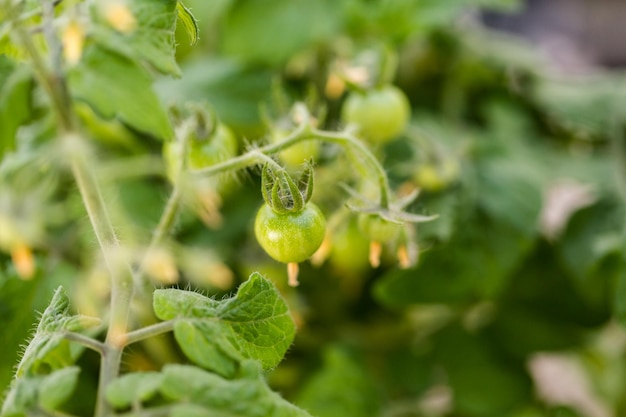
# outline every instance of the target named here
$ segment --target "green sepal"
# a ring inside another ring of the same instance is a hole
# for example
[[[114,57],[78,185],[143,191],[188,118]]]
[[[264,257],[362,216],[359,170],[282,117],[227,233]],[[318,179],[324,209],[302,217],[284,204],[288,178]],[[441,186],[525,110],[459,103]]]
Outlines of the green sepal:
[[[314,183],[313,170],[311,162],[307,162],[303,171],[298,180],[298,187],[303,198],[305,205],[312,198]]]
[[[312,196],[313,190],[313,170],[311,165],[307,164],[303,172],[296,182],[283,168],[279,172],[275,172],[267,165],[264,166],[262,172],[262,192],[265,202],[277,213],[297,213],[303,210],[306,204]]]
[[[196,44],[199,39],[199,27],[197,21],[189,9],[179,0],[176,7],[178,18],[182,23],[190,39],[190,45],[193,46]]]

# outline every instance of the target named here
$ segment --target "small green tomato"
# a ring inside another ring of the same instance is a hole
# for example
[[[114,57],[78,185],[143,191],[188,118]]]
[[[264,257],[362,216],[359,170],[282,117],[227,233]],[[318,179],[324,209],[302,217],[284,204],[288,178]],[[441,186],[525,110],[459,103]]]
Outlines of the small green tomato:
[[[310,257],[320,246],[325,236],[325,217],[315,204],[308,202],[301,211],[294,212],[278,213],[265,203],[257,213],[254,227],[256,239],[264,250],[277,261],[289,264],[302,262]]]
[[[359,215],[358,222],[358,227],[361,232],[368,237],[371,241],[383,243],[394,240],[399,234],[402,229],[402,225],[400,224],[388,221],[375,214],[364,214]]]
[[[278,156],[281,162],[289,168],[295,168],[300,167],[306,162],[310,160],[314,160],[318,158],[320,151],[320,143],[316,140],[305,140],[287,148],[278,153]],[[272,132],[271,139],[272,143],[277,143],[282,141],[290,132],[284,129],[276,129]]]
[[[385,144],[403,132],[410,118],[410,105],[408,99],[402,90],[392,85],[387,85],[380,88],[370,90],[363,93],[354,92],[347,97],[342,109],[342,119],[345,124],[353,124],[358,126],[359,132],[364,138],[373,144]]]
[[[238,144],[234,134],[228,127],[220,123],[214,133],[209,137],[204,140],[197,139],[192,137],[189,142],[188,159],[188,166],[192,169],[200,169],[205,168],[235,156]]]

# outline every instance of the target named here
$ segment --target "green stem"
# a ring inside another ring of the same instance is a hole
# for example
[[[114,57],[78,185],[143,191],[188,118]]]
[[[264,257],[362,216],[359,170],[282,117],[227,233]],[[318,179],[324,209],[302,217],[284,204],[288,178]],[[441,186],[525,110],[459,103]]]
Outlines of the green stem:
[[[349,146],[359,151],[361,154],[374,169],[376,173],[376,177],[380,190],[380,207],[384,209],[389,208],[391,191],[387,176],[385,170],[374,155],[363,142],[351,134],[346,132],[328,132],[319,130],[315,130],[311,133],[316,137],[328,142],[340,144],[344,146]]]
[[[198,170],[191,171],[193,175],[205,177],[215,175],[224,172],[242,169],[255,165],[261,162],[268,161],[264,158],[270,154],[274,154],[292,146],[297,143],[305,140],[314,138],[311,128],[306,124],[301,124],[298,128],[282,141],[251,150],[243,154],[220,163]]]
[[[359,152],[368,162],[374,169],[376,173],[376,179],[380,188],[380,205],[383,209],[389,207],[391,191],[385,170],[365,144],[353,135],[346,132],[329,132],[315,129],[306,124],[302,124],[295,131],[282,141],[251,150],[237,157],[209,167],[199,170],[193,171],[193,175],[204,176],[209,176],[228,171],[242,169],[263,162],[269,162],[276,163],[266,155],[270,154],[274,154],[305,140],[316,139],[351,147]]]
[[[99,380],[99,384],[97,396],[95,415],[97,417],[103,417],[111,414],[112,410],[107,401],[105,396],[106,388],[110,382],[117,378],[119,371],[119,366],[121,362],[123,348],[106,343],[106,348],[102,355]]]
[[[145,253],[142,258],[138,268],[134,272],[133,276],[136,281],[138,292],[138,297],[143,299],[149,302],[149,298],[154,285],[145,276],[146,264],[152,253],[162,243],[173,228],[175,224],[180,205],[182,192],[179,184],[176,184],[170,194],[167,202],[158,224],[153,233],[152,238]],[[150,312],[145,314],[146,317],[151,316]]]
[[[106,349],[106,345],[99,341],[90,337],[83,335],[79,333],[71,332],[63,333],[63,337],[67,340],[78,343],[95,351],[102,355]]]
[[[33,65],[34,75],[40,85],[51,100],[51,106],[56,115],[59,122],[60,129],[64,132],[70,132],[74,130],[74,124],[73,117],[69,108],[69,102],[67,99],[68,96],[62,92],[66,90],[64,81],[55,76],[50,74],[46,65],[42,57],[28,32],[18,23],[14,25],[16,35],[30,57]]]
[[[167,321],[161,322],[127,333],[126,338],[126,345],[138,342],[142,340],[146,339],[166,333],[173,331],[176,320],[169,320]]]
[[[43,29],[51,52],[51,62],[53,69],[49,70],[30,36],[20,24],[16,25],[16,31],[22,43],[32,59],[35,74],[51,101],[51,105],[57,117],[61,139],[67,150],[72,172],[101,249],[111,277],[111,300],[109,325],[106,338],[103,346],[98,396],[95,416],[103,416],[109,413],[110,409],[104,398],[105,387],[118,375],[121,359],[123,342],[128,326],[129,312],[133,289],[130,271],[126,264],[122,269],[113,257],[120,244],[112,225],[97,182],[86,161],[82,137],[77,133],[70,95],[63,72],[61,54],[61,46],[54,32],[54,3],[43,0]]]
[[[81,138],[74,135],[66,136],[67,147],[71,163],[72,171],[86,210],[102,252],[111,278],[111,292],[109,325],[105,341],[106,348],[103,353],[100,370],[100,377],[96,413],[96,417],[101,417],[109,413],[110,409],[104,397],[104,393],[109,383],[118,376],[121,359],[122,348],[125,344],[125,337],[128,327],[130,308],[133,292],[132,274],[128,265],[120,265],[116,257],[116,253],[119,247],[119,242],[111,222],[97,182],[84,157],[85,153],[81,145]]]

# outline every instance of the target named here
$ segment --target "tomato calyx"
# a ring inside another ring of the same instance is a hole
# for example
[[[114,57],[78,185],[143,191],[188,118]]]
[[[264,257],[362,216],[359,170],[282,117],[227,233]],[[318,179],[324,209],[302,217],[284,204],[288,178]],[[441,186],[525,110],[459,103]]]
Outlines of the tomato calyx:
[[[280,214],[291,213],[297,213],[303,210],[307,202],[311,199],[313,191],[313,170],[311,164],[307,163],[304,170],[297,180],[292,179],[290,175],[283,169],[275,170],[266,164],[263,168],[262,175],[262,192],[264,200],[275,212]]]
[[[379,266],[383,243],[400,242],[399,260],[402,267],[407,267],[410,257],[405,253],[407,233],[402,233],[407,223],[420,223],[435,220],[438,215],[419,215],[403,210],[416,199],[420,191],[416,189],[406,195],[386,204],[375,203],[345,185],[344,188],[354,199],[360,201],[359,206],[348,202],[347,206],[353,211],[361,213],[359,219],[359,228],[370,238],[370,252],[369,256],[370,264],[375,268]]]

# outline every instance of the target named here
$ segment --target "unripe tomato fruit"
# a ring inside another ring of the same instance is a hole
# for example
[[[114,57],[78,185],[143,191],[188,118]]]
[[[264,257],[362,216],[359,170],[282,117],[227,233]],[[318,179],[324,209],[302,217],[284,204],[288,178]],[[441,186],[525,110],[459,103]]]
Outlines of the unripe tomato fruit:
[[[312,159],[314,160],[318,158],[320,150],[320,143],[316,140],[306,140],[291,146],[279,152],[278,156],[281,162],[290,168],[294,168],[299,167],[306,162]],[[272,143],[277,143],[283,140],[289,133],[289,131],[281,129],[277,129],[272,132],[271,139]]]
[[[362,235],[358,227],[356,218],[354,218],[344,225],[332,233],[332,248],[328,260],[333,269],[343,275],[359,275],[369,269],[368,255],[369,253],[369,243]]]
[[[353,124],[358,126],[359,132],[364,138],[373,144],[382,144],[388,142],[403,132],[410,118],[410,105],[408,99],[402,90],[392,85],[387,85],[380,88],[370,90],[363,93],[354,92],[347,97],[342,109],[342,119],[345,124]]]
[[[375,214],[367,214],[363,213],[359,215],[358,222],[358,227],[361,232],[368,237],[371,241],[384,243],[394,240],[398,235],[402,228],[401,224],[388,221]]]
[[[325,217],[315,204],[309,202],[304,206],[303,210],[296,212],[278,213],[265,203],[259,210],[255,220],[254,230],[256,238],[260,245],[271,257],[280,262],[287,263],[298,263],[308,259],[320,246],[325,236]]]
[[[458,162],[452,159],[444,161],[438,165],[432,164],[424,164],[419,166],[415,172],[414,177],[415,181],[419,188],[429,192],[438,192],[445,189],[457,180],[460,174],[460,168]]]
[[[215,131],[210,137],[205,140],[201,140],[190,138],[188,154],[188,166],[192,169],[202,169],[233,157],[237,152],[238,145],[234,133],[226,126],[220,123]]]

